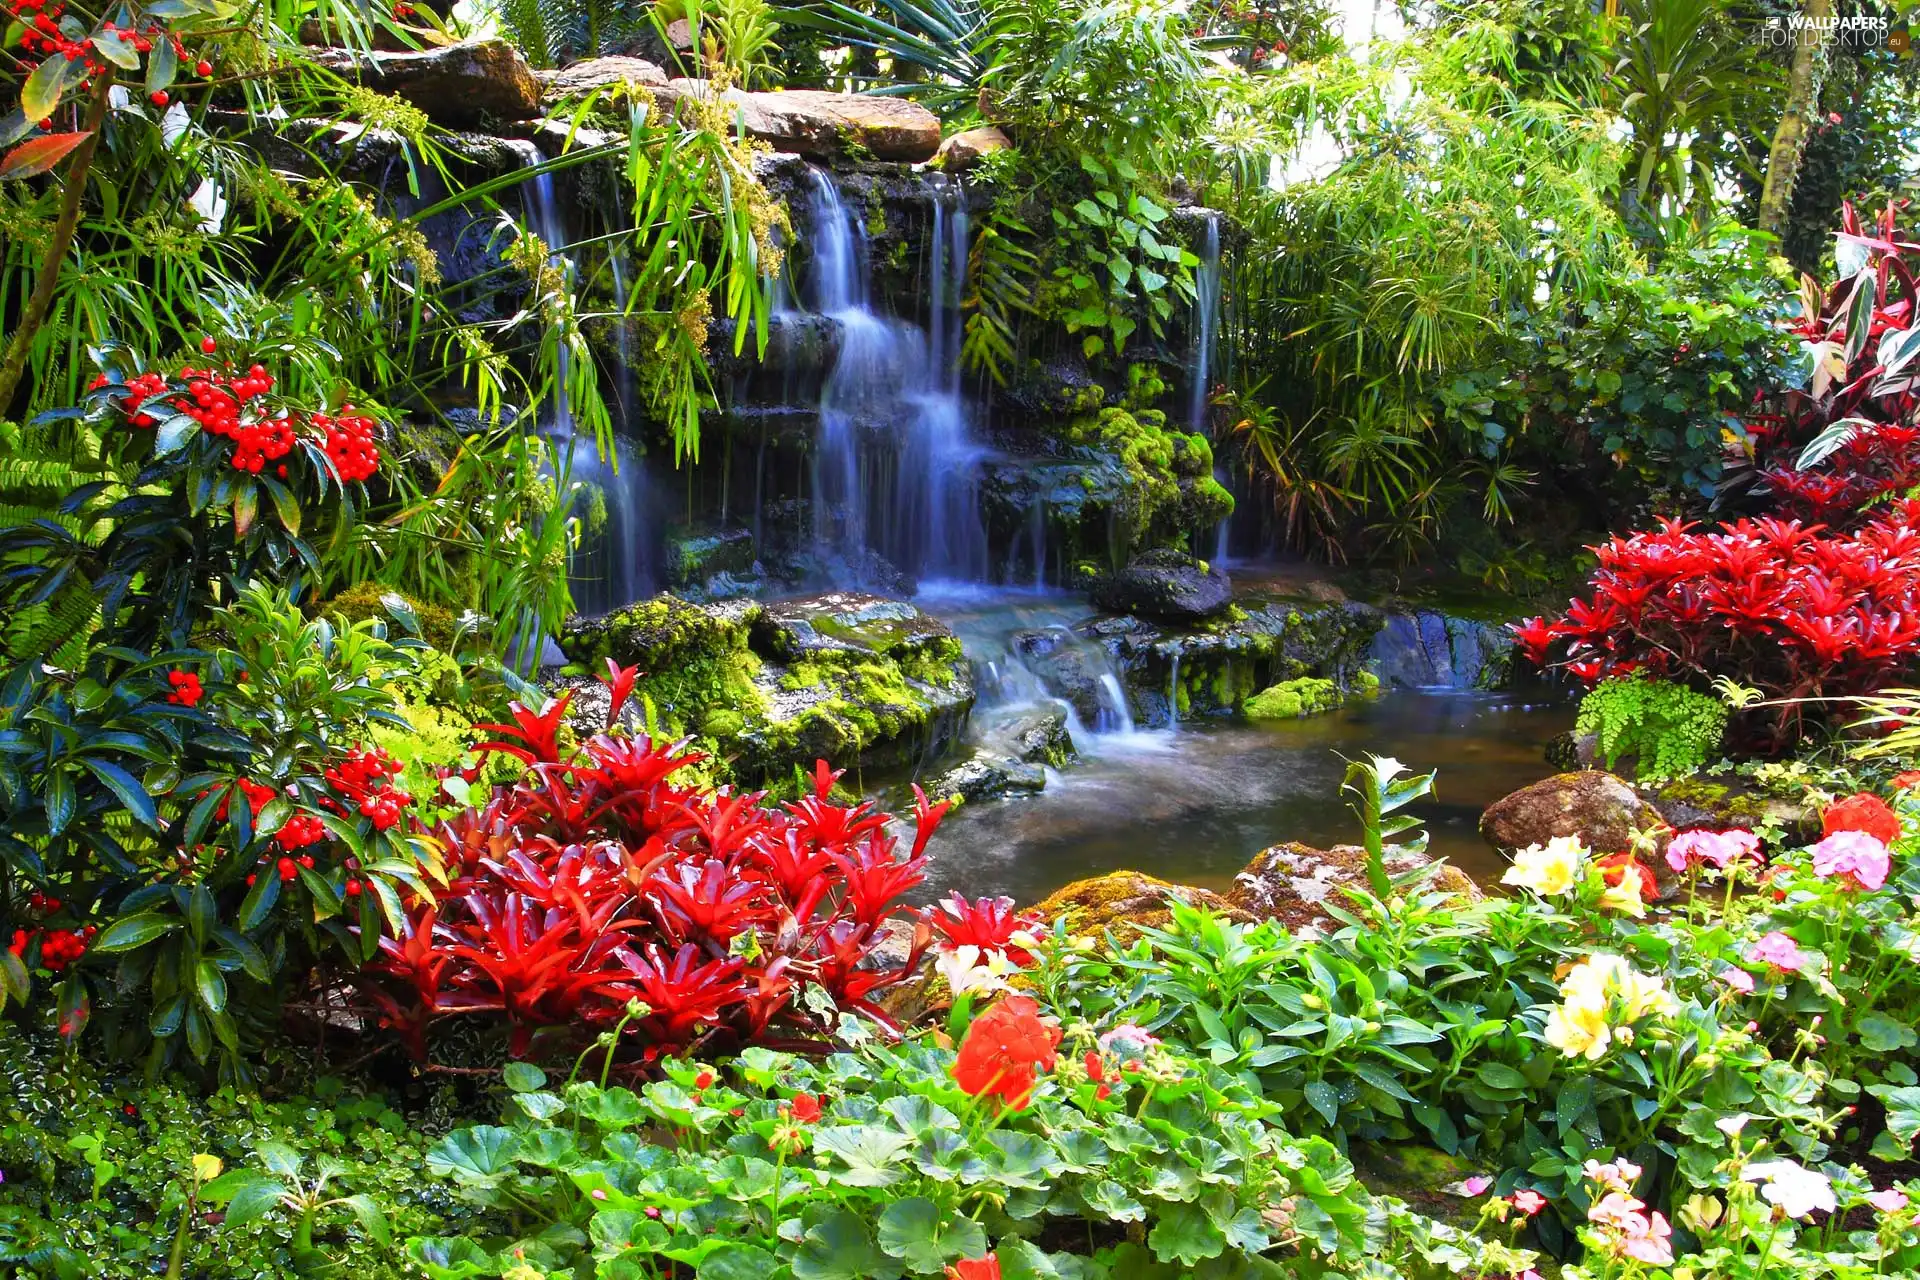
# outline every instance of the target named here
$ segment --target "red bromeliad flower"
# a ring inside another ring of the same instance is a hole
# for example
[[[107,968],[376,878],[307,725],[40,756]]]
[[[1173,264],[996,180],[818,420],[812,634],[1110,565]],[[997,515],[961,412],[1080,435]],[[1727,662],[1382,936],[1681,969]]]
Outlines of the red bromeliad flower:
[[[1892,846],[1899,839],[1901,832],[1900,820],[1880,797],[1864,791],[1827,806],[1822,815],[1823,837],[1842,831],[1858,831],[1872,836],[1884,845]]]
[[[972,1021],[960,1046],[951,1074],[960,1087],[976,1098],[995,1096],[1012,1109],[1024,1109],[1035,1087],[1036,1075],[1054,1070],[1061,1033],[1057,1026],[1040,1016],[1036,1002],[1025,996],[1008,996]]]
[[[968,899],[956,892],[941,900],[927,915],[928,923],[946,938],[940,950],[949,951],[962,946],[974,946],[986,951],[1001,951],[1015,964],[1024,968],[1033,962],[1032,953],[1010,941],[1016,932],[1033,932],[1045,929],[1044,920],[1038,916],[1017,914],[1012,897]]]

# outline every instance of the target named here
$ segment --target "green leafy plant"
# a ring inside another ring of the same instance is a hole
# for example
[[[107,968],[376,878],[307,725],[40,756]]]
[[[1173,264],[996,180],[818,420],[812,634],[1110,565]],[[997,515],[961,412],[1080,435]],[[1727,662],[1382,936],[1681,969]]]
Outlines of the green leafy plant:
[[[1395,812],[1432,792],[1435,773],[1400,777],[1407,769],[1397,760],[1371,755],[1361,761],[1349,761],[1342,790],[1361,825],[1368,883],[1375,896],[1384,899],[1392,892],[1393,883],[1385,863],[1385,839],[1419,828],[1419,818]],[[1396,847],[1415,856],[1425,851],[1427,836],[1423,830]]]
[[[1625,756],[1635,757],[1637,775],[1644,779],[1671,778],[1696,771],[1719,750],[1731,710],[1722,699],[1637,673],[1630,677],[1602,681],[1582,698],[1574,731],[1578,735],[1594,734],[1597,753],[1610,769]]]

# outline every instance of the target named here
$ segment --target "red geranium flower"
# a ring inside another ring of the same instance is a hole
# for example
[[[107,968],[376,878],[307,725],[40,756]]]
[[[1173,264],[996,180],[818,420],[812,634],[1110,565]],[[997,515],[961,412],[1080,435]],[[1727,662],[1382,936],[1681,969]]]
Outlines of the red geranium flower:
[[[977,1098],[992,1094],[1014,1109],[1024,1109],[1034,1088],[1036,1072],[1051,1072],[1056,1064],[1061,1030],[1040,1016],[1037,1004],[1029,997],[1011,995],[975,1019],[969,1027],[952,1068],[953,1079],[967,1092]]]
[[[1829,805],[1822,815],[1824,837],[1840,831],[1857,831],[1865,833],[1890,846],[1897,841],[1901,833],[1901,822],[1884,801],[1875,795],[1862,792]]]
[[[1891,782],[1895,790],[1907,790],[1920,784],[1920,771],[1907,771],[1895,775]]]
[[[788,1109],[793,1119],[802,1124],[816,1124],[821,1118],[823,1111],[821,1099],[815,1095],[800,1092],[791,1100]]]
[[[1626,852],[1620,852],[1598,859],[1595,864],[1602,869],[1604,883],[1611,887],[1621,885],[1630,873],[1637,873],[1640,880],[1640,898],[1651,903],[1658,895],[1657,878],[1651,869]]]
[[[951,1264],[947,1269],[945,1275],[946,1280],[1001,1280],[1002,1274],[1000,1266],[994,1253],[990,1253],[981,1259],[964,1259]]]

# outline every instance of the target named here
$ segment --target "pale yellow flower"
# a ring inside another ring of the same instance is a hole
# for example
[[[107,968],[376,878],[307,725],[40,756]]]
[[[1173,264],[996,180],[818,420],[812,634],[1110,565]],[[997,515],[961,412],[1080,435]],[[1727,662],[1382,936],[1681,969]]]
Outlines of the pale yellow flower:
[[[1646,908],[1641,895],[1641,881],[1638,875],[1627,875],[1619,884],[1607,886],[1601,896],[1600,903],[1603,908],[1633,918],[1643,918],[1646,914]]]
[[[1544,1030],[1546,1041],[1569,1057],[1583,1057],[1596,1061],[1605,1054],[1611,1042],[1612,1032],[1604,1005],[1568,1002],[1555,1006],[1549,1013]]]
[[[1580,881],[1588,852],[1576,837],[1556,837],[1543,845],[1535,844],[1514,852],[1512,864],[1502,876],[1502,883],[1524,888],[1542,896],[1554,896],[1568,892]]]

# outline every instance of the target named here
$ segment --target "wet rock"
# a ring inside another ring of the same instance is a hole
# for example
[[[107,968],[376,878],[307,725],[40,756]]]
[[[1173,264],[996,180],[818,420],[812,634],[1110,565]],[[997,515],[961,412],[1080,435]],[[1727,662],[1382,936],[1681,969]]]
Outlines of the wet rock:
[[[1014,653],[1039,680],[1049,695],[1066,701],[1086,725],[1095,727],[1121,710],[1116,704],[1126,696],[1102,655],[1065,630],[1018,631],[1009,639]]]
[[[683,587],[704,584],[721,574],[743,577],[754,572],[757,548],[751,531],[740,526],[711,531],[680,531],[669,534],[666,546],[667,577],[672,586]]]
[[[615,55],[585,59],[558,70],[535,71],[545,101],[552,102],[581,97],[591,92],[626,83],[647,87],[665,87],[670,77],[659,65],[641,58]]]
[[[1576,836],[1591,849],[1602,854],[1630,850],[1634,833],[1658,827],[1664,822],[1658,809],[1638,794],[1631,785],[1609,772],[1589,770],[1558,774],[1509,794],[1484,810],[1479,826],[1482,836],[1497,849],[1508,851],[1566,836]]]
[[[983,749],[1023,762],[1061,767],[1070,762],[1076,753],[1068,728],[1066,711],[1056,706],[1026,712],[982,727],[978,733]]]
[[[775,659],[790,660],[827,654],[878,655],[899,658],[927,655],[949,662],[960,658],[960,644],[946,623],[909,603],[860,592],[832,592],[766,605],[756,620],[755,645]]]
[[[1021,793],[1030,794],[1045,790],[1046,780],[1044,769],[1039,765],[983,752],[957,764],[922,785],[929,797],[939,798],[957,794],[970,802]]]
[[[1274,685],[1245,701],[1243,712],[1250,719],[1258,721],[1300,718],[1337,710],[1345,703],[1345,693],[1331,680],[1313,677],[1302,677]]]
[[[899,98],[805,90],[752,93],[731,89],[718,96],[727,115],[749,136],[780,152],[826,160],[846,157],[858,151],[882,160],[919,164],[933,157],[940,143],[939,119],[924,107]],[[715,92],[708,81],[675,78],[649,89],[663,106],[677,110],[689,100],[711,100]]]
[[[1066,916],[1073,931],[1094,934],[1110,930],[1122,944],[1137,936],[1141,928],[1164,928],[1172,918],[1166,902],[1171,897],[1242,922],[1251,922],[1251,915],[1224,896],[1202,888],[1177,885],[1137,872],[1124,870],[1071,883],[1037,904],[1034,911],[1050,921]]]
[[[1293,931],[1338,927],[1326,907],[1347,905],[1342,891],[1367,889],[1366,851],[1359,846],[1339,845],[1324,851],[1296,842],[1285,842],[1261,851],[1237,876],[1227,897],[1237,906],[1257,918],[1278,920]],[[1476,901],[1483,894],[1467,874],[1450,865],[1443,865],[1434,877],[1434,888]],[[1397,875],[1431,863],[1429,856],[1389,845],[1385,859],[1388,870]]]
[[[541,85],[518,50],[503,39],[477,39],[420,51],[357,53],[342,49],[317,50],[313,60],[327,69],[377,91],[397,95],[423,110],[434,122],[459,128],[487,122],[535,119],[541,114]]]
[[[1780,824],[1793,838],[1813,842],[1822,834],[1819,812],[1808,805],[1746,789],[1743,785],[1722,783],[1699,777],[1688,777],[1653,786],[1643,785],[1636,789],[1674,830],[1709,829],[1754,829],[1771,820]]]
[[[1226,574],[1217,567],[1208,566],[1180,552],[1162,549],[1142,554],[1117,573],[1100,580],[1091,594],[1095,605],[1119,613],[1135,614],[1172,621],[1192,621],[1223,613],[1232,603],[1231,585]]]
[[[1512,637],[1501,625],[1428,611],[1386,611],[1370,655],[1374,668],[1386,683],[1396,687],[1493,689],[1504,687],[1510,675],[1513,649]]]
[[[759,615],[759,606],[745,602],[718,606],[697,605],[665,593],[654,598],[604,615],[571,617],[564,626],[559,643],[569,659],[597,673],[609,657],[624,665],[640,665],[649,675],[704,657],[745,651],[750,627]]]
[[[996,126],[986,125],[957,133],[945,139],[939,147],[935,161],[947,172],[960,173],[971,169],[987,156],[1010,147],[1012,143],[1005,133]]]

